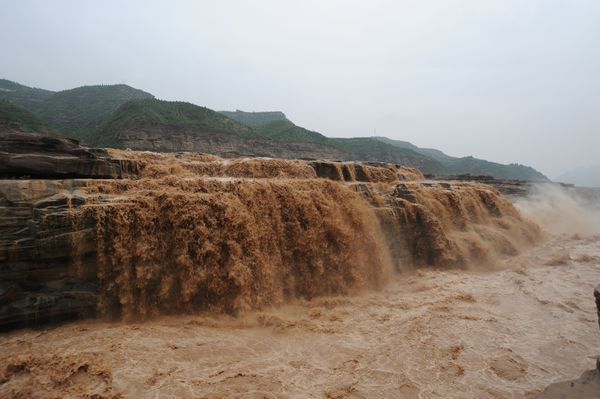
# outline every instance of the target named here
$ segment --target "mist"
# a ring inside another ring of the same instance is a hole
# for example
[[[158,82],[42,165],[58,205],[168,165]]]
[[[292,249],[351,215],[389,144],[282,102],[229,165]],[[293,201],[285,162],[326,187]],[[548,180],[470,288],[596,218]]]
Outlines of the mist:
[[[547,232],[555,235],[566,234],[572,234],[586,236],[600,234],[600,194],[598,190],[583,190],[579,192],[575,189],[562,187],[557,185],[543,184],[534,185],[528,196],[517,200],[515,205],[525,216],[539,225]]]
[[[600,143],[600,114],[596,111],[600,100],[599,3],[592,1],[373,1],[287,2],[266,0],[258,1],[177,1],[166,3],[151,1],[116,2],[40,1],[1,2],[0,51],[5,61],[0,64],[0,77],[32,86],[58,90],[93,84],[126,83],[168,100],[182,100],[220,110],[282,110],[294,123],[330,136],[367,136],[375,134],[409,141],[419,146],[437,148],[457,157],[469,155],[502,163],[516,162],[533,166],[552,178],[572,169],[594,163]]]

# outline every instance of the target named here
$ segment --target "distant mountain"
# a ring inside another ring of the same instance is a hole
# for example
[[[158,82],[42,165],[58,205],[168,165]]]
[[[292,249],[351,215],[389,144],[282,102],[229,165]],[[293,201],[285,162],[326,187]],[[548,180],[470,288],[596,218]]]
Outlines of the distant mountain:
[[[584,167],[580,167],[569,171],[555,178],[555,180],[559,182],[568,183],[583,187],[595,187],[600,188],[600,164],[596,165]]]
[[[114,85],[85,86],[69,90],[61,91],[54,94],[46,99],[37,113],[41,119],[47,122],[50,126],[63,133],[79,139],[85,140],[89,133],[99,128],[106,119],[123,104],[131,100],[153,98],[152,94],[121,84]]]
[[[237,110],[235,111],[218,111],[222,114],[226,116],[231,119],[235,120],[248,126],[253,128],[257,128],[266,125],[271,122],[278,121],[288,121],[284,113],[279,111],[269,112],[246,112]]]
[[[401,148],[405,148],[413,150],[431,157],[439,161],[446,161],[455,157],[448,156],[440,150],[429,148],[422,148],[415,145],[407,141],[398,140],[390,139],[386,137],[380,136],[376,136],[372,138],[374,138],[384,142]]]
[[[36,88],[27,87],[18,83],[3,79],[0,79],[0,99],[8,101],[30,112],[35,113],[41,108],[45,100],[55,93],[52,91]]]
[[[192,104],[183,102],[170,102],[153,99],[132,101],[122,105],[100,128],[90,135],[88,142],[94,145],[157,151],[195,151],[215,154],[221,156],[261,156],[285,158],[327,158],[340,155],[335,149],[313,144],[278,142],[258,134],[255,130],[218,112]]]
[[[43,133],[47,133],[48,129],[46,125],[31,113],[25,109],[21,108],[6,100],[0,100],[0,127],[4,130]]]
[[[337,158],[343,160],[353,160],[397,163],[420,168],[426,174],[439,174],[444,172],[443,166],[437,161],[412,150],[393,146],[372,138],[329,138],[320,133],[297,126],[281,113],[270,112],[266,113],[254,112],[244,112],[239,110],[234,113],[224,113],[239,121],[245,121],[252,126],[258,135],[281,143],[292,144],[300,143],[314,145],[330,150],[329,158]],[[272,117],[270,122],[268,116]]]
[[[109,85],[87,86],[56,92],[29,87],[6,80],[0,80],[0,99],[6,100],[32,113],[54,130],[61,133],[84,141],[91,132],[99,128],[104,121],[121,105],[128,101],[136,99],[153,98],[152,94],[124,85]]]
[[[238,112],[225,114],[235,119],[254,126],[258,133],[273,139],[288,142],[305,142],[325,144],[333,147],[351,155],[354,159],[371,161],[394,162],[420,167],[424,173],[439,175],[456,175],[460,174],[483,175],[489,175],[498,178],[524,180],[548,180],[544,175],[530,167],[516,164],[504,165],[471,157],[458,158],[449,156],[436,149],[418,147],[406,141],[394,140],[384,137],[342,138],[329,138],[319,133],[296,126],[281,113],[269,112],[264,114],[278,114],[278,119],[261,125],[261,121],[268,119],[261,113]]]
[[[489,175],[501,179],[509,179],[539,181],[547,181],[547,177],[533,168],[528,166],[517,164],[510,164],[506,165],[479,159],[469,156],[460,158],[449,156],[439,150],[427,148],[420,148],[406,141],[394,140],[384,137],[377,137],[377,139],[392,145],[402,148],[408,148],[437,160],[444,166],[447,174],[452,174]]]
[[[217,112],[207,108],[184,102],[171,102],[154,99],[132,100],[120,106],[103,124],[98,130],[89,136],[88,141],[94,145],[139,148],[144,149],[157,148],[156,144],[157,140],[164,142],[159,147],[164,150],[186,150],[186,141],[193,140],[195,135],[200,136],[205,133],[216,134],[236,135],[241,137],[254,135],[252,129]],[[175,144],[181,140],[182,136],[187,136],[183,143]],[[156,132],[165,137],[154,137]],[[141,144],[146,140],[147,144]]]
[[[319,158],[392,162],[419,167],[431,174],[442,170],[441,165],[435,161],[410,150],[402,149],[371,139],[332,139],[315,132],[296,126],[281,113],[244,113],[240,110],[233,113],[219,113],[206,108],[183,102],[171,102],[152,99],[129,101],[117,109],[101,128],[88,137],[88,142],[93,145],[160,151],[202,151],[224,156],[264,156],[288,158]],[[243,124],[238,120],[246,120],[253,128]],[[237,120],[231,119],[225,115],[233,115]]]
[[[311,131],[296,125],[287,119],[274,121],[263,125],[255,125],[255,130],[261,135],[277,141],[286,142],[305,142],[325,144],[331,144],[331,139],[317,132]]]
[[[352,160],[396,163],[420,168],[424,173],[439,176],[457,174],[490,175],[499,178],[531,180],[546,180],[545,176],[529,167],[515,164],[503,165],[470,157],[458,158],[449,156],[436,149],[419,148],[408,142],[379,137],[332,138],[296,125],[281,112],[215,111],[189,103],[156,100],[152,94],[126,85],[109,85],[85,86],[57,92],[29,87],[6,80],[0,80],[0,100],[5,100],[0,106],[5,126],[21,126],[21,130],[36,131],[48,129],[51,133],[69,136],[91,145],[162,151],[199,151],[225,156],[267,156],[271,157]]]

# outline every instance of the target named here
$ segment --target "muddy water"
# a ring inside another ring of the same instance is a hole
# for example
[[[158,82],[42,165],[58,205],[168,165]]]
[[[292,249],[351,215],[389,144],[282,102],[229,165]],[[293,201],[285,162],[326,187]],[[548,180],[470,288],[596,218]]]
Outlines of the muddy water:
[[[145,180],[130,182],[105,182],[93,188],[101,193],[123,198],[109,205],[84,207],[83,218],[92,218],[97,228],[101,303],[98,307],[102,314],[115,314],[131,320],[178,312],[190,312],[207,309],[217,312],[231,313],[284,304],[294,298],[309,298],[332,294],[352,294],[358,291],[382,286],[393,267],[379,223],[372,207],[358,194],[343,184],[323,179],[277,179],[225,181],[216,179],[177,179]]]
[[[249,312],[237,317],[206,315],[160,317],[143,323],[119,324],[95,321],[79,322],[44,331],[18,331],[0,336],[0,356],[3,366],[0,388],[0,397],[79,397],[96,394],[100,397],[156,398],[179,397],[197,398],[216,397],[271,398],[275,397],[386,398],[390,397],[421,398],[499,398],[530,397],[554,381],[575,378],[595,365],[592,356],[600,353],[600,337],[592,295],[593,286],[600,281],[600,238],[556,238],[510,260],[499,270],[478,271],[418,271],[413,274],[397,276],[382,290],[353,296],[325,297],[260,312]]]
[[[432,266],[481,268],[485,265],[515,255],[541,238],[539,228],[523,218],[510,202],[489,186],[469,183],[446,184],[409,182],[402,185],[404,192],[392,196],[393,186],[351,185],[325,179],[231,179],[219,177],[184,177],[179,175],[152,179],[98,182],[86,188],[90,203],[75,213],[83,220],[92,220],[96,228],[100,303],[98,307],[101,314],[122,317],[130,321],[167,314],[208,310],[229,313],[285,304],[295,299],[337,294],[352,295],[365,289],[381,287],[393,270]],[[370,203],[357,187],[369,191]],[[253,171],[270,170],[268,163]],[[408,260],[391,252],[402,252]]]

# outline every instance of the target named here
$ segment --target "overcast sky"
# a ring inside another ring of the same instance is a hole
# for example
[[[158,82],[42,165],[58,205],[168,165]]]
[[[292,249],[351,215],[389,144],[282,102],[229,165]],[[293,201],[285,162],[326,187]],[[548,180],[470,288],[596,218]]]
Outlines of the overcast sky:
[[[295,123],[330,136],[368,136],[374,133],[408,141],[423,147],[434,147],[456,156],[471,155],[504,163],[515,162],[531,165],[552,177],[575,167],[600,163],[600,0],[481,0],[347,1],[338,0],[192,1],[48,1],[0,0],[0,76],[23,84],[57,90],[92,84],[124,83],[145,90],[164,100],[184,100],[218,110],[281,110]]]

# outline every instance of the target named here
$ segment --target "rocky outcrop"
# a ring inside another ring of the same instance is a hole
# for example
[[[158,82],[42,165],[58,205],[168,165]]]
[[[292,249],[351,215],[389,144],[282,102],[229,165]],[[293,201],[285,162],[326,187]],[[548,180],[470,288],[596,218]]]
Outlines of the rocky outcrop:
[[[594,297],[596,300],[596,309],[598,312],[598,327],[600,327],[600,284],[594,291]]]
[[[0,136],[0,179],[0,208],[0,310],[0,328],[10,328],[23,325],[34,325],[54,320],[61,320],[95,312],[96,305],[94,259],[95,250],[93,225],[86,225],[80,221],[76,224],[72,211],[87,203],[84,188],[91,181],[81,180],[47,180],[52,179],[78,178],[109,179],[137,176],[140,172],[140,164],[134,160],[113,158],[105,151],[83,147],[73,140],[15,131],[1,131]],[[38,180],[24,180],[34,177]]]
[[[315,143],[292,142],[284,143],[256,135],[243,135],[230,134],[214,131],[198,131],[198,129],[175,126],[153,125],[141,124],[134,129],[119,131],[118,136],[118,143],[121,148],[131,148],[136,150],[159,151],[169,152],[180,151],[209,153],[220,157],[231,158],[248,156],[257,157],[266,157],[290,159],[341,159],[346,154],[335,148]]]
[[[0,180],[0,297],[0,328],[4,329],[26,325],[35,325],[49,321],[65,319],[93,313],[95,309],[95,259],[92,255],[95,251],[93,226],[75,223],[72,212],[86,203],[86,197],[82,190],[87,183],[83,180]]]
[[[36,178],[120,178],[133,175],[138,173],[137,164],[128,160],[111,159],[104,150],[90,149],[79,145],[77,141],[71,139],[52,137],[29,133],[2,131],[0,135],[0,178],[21,178],[25,177]]]

